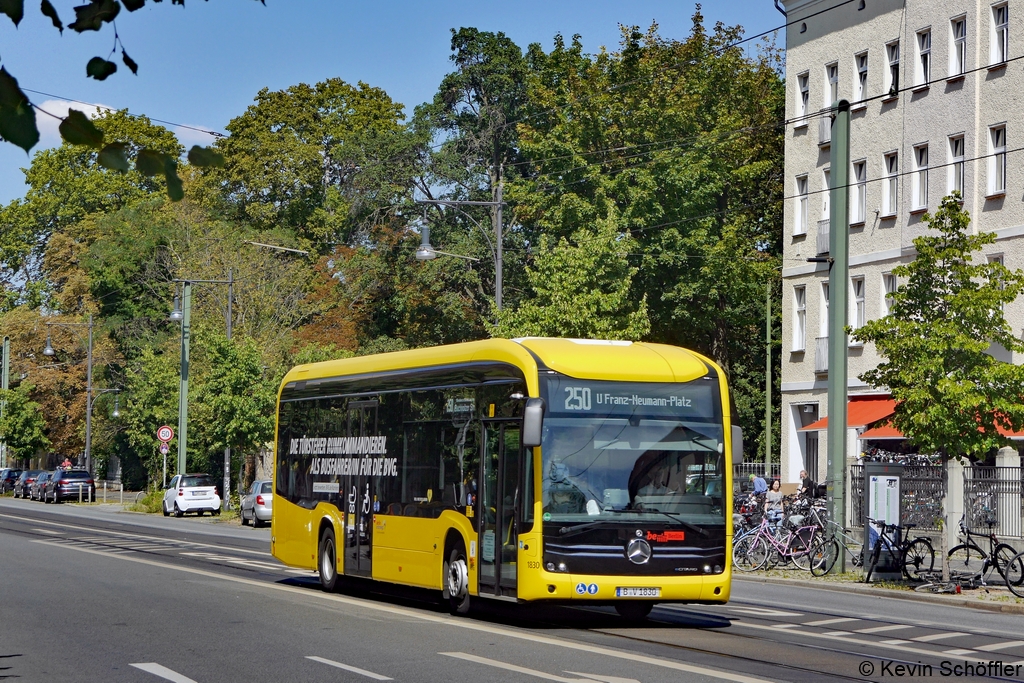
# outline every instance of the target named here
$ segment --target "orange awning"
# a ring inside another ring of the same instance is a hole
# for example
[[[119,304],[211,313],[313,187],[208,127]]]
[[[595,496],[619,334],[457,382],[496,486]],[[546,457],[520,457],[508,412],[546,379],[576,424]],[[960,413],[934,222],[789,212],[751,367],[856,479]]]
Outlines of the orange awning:
[[[867,430],[858,436],[859,440],[902,440],[906,437],[889,422]],[[997,431],[1003,436],[1012,440],[1024,440],[1024,432],[1013,432],[1001,427],[997,426]]]
[[[850,397],[847,408],[847,422],[848,428],[855,428],[864,427],[885,418],[894,413],[895,409],[895,402],[887,396],[867,396],[863,397]],[[798,430],[799,431],[819,431],[827,429],[828,418],[824,417]]]

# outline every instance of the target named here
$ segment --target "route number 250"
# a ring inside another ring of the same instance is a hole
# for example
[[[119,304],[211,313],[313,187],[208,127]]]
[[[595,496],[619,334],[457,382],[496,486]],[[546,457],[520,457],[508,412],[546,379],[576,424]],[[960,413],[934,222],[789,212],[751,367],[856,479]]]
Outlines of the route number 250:
[[[587,387],[565,387],[565,391],[567,395],[565,401],[565,410],[591,410],[591,390]]]

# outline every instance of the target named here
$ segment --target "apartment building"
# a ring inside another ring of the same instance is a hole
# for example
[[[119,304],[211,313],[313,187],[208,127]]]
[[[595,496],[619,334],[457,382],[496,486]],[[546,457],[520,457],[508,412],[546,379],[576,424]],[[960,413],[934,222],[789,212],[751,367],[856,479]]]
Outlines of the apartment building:
[[[921,217],[952,190],[960,190],[974,230],[997,233],[996,243],[989,246],[983,258],[1002,260],[1011,269],[1024,265],[1024,0],[855,0],[844,4],[834,0],[781,0],[790,23],[786,41],[787,118],[794,121],[786,128],[783,296],[781,469],[784,481],[796,481],[800,468],[822,481],[826,473],[825,435],[828,359],[828,264],[807,259],[829,255],[830,119],[813,115],[840,98],[851,101],[849,326],[855,328],[888,312],[888,295],[898,286],[891,269],[914,258],[912,241],[927,231]],[[893,410],[884,387],[868,387],[858,376],[880,362],[875,350],[852,341],[849,346],[848,456],[862,451],[861,433]],[[1007,318],[1019,333],[1024,325],[1024,302],[1017,301],[1006,309]],[[1000,348],[991,352],[1005,361],[1023,362]]]

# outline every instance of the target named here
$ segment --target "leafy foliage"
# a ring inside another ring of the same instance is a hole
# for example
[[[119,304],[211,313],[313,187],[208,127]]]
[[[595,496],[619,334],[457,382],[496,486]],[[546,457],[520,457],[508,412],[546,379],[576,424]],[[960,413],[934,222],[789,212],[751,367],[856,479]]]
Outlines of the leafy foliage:
[[[50,442],[46,435],[46,421],[41,410],[41,406],[30,399],[32,385],[24,384],[14,389],[4,391],[0,390],[0,400],[6,402],[4,414],[0,420],[0,439],[4,440],[13,458],[27,461],[32,456],[48,446]]]
[[[922,218],[932,232],[913,240],[917,255],[911,263],[893,268],[893,274],[906,280],[892,295],[891,314],[870,322],[853,333],[857,339],[875,344],[884,361],[860,377],[873,386],[888,387],[897,404],[892,423],[923,452],[938,452],[957,457],[982,458],[1006,441],[997,429],[1018,430],[1024,428],[1024,367],[996,360],[988,352],[993,344],[1016,353],[1024,352],[1024,342],[1016,338],[1002,311],[1024,288],[1024,271],[1007,269],[1001,262],[984,260],[981,250],[996,240],[993,233],[970,234],[968,214],[961,209],[958,196],[947,196],[936,213]]]

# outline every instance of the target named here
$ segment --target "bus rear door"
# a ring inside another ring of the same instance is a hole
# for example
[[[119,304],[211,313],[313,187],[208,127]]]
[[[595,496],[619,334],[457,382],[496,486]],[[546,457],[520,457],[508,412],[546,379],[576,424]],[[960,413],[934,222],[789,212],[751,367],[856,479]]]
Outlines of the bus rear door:
[[[344,497],[345,511],[344,574],[367,577],[371,576],[372,511],[371,477],[364,474],[350,474],[345,477]],[[378,434],[377,414],[379,402],[376,398],[367,400],[352,400],[348,402],[347,423],[347,437],[374,436]]]

